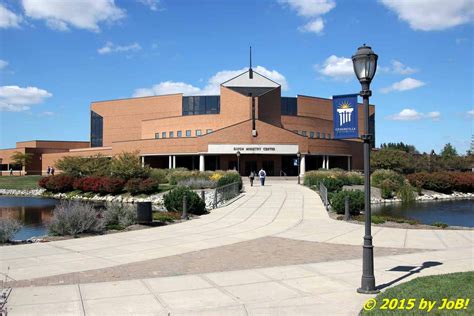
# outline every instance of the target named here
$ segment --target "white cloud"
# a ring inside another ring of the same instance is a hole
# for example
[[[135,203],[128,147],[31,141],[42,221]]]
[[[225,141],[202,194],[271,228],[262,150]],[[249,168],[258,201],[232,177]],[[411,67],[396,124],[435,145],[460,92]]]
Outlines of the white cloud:
[[[325,76],[340,80],[348,80],[355,76],[353,68],[353,64],[350,58],[343,57],[339,57],[335,55],[332,55],[326,59],[322,66],[318,65],[314,66],[317,71],[321,74]]]
[[[318,34],[320,34],[324,28],[324,22],[321,16],[329,12],[336,6],[335,1],[331,0],[277,0],[280,4],[289,6],[292,10],[296,11],[298,15],[310,19],[310,21],[303,26],[299,27],[298,29],[303,32],[312,32]]]
[[[44,111],[40,113],[39,112],[38,116],[43,117],[50,117],[55,115],[55,113],[50,111]]]
[[[468,118],[474,118],[474,110],[469,110],[467,113]]]
[[[17,15],[11,11],[1,4],[0,5],[0,28],[18,28],[22,20],[21,16]]]
[[[442,30],[474,21],[474,1],[470,0],[389,0],[380,0],[384,5],[397,14],[400,19],[408,23],[412,29],[425,31]]]
[[[125,11],[115,5],[114,0],[70,0],[66,1],[62,0],[22,0],[25,15],[31,18],[44,20],[48,26],[53,29],[63,31],[68,30],[70,26],[81,29],[98,32],[100,29],[98,24],[104,22],[114,22],[125,17]]]
[[[136,0],[140,3],[148,7],[149,7],[150,10],[154,11],[158,11],[159,7],[159,4],[160,0]]]
[[[103,46],[96,51],[100,54],[108,54],[118,52],[132,52],[141,50],[141,46],[137,43],[136,42],[129,45],[122,46],[113,44],[112,42],[108,42]]]
[[[303,26],[299,27],[299,30],[305,32],[312,32],[318,34],[320,34],[322,31],[324,27],[324,22],[322,18],[318,18],[314,20],[309,22]]]
[[[391,71],[395,73],[400,74],[406,75],[414,73],[418,71],[418,70],[405,65],[399,61],[397,60],[392,60],[391,63]]]
[[[8,66],[8,62],[4,60],[1,60],[0,58],[0,70],[2,70]]]
[[[208,79],[207,83],[203,89],[183,82],[166,81],[155,85],[150,88],[140,88],[135,90],[132,97],[137,97],[168,94],[181,93],[188,95],[216,95],[220,93],[220,84],[248,70],[248,68],[244,68],[237,70],[224,70],[218,72]],[[258,73],[280,84],[283,90],[288,90],[288,84],[286,78],[276,70],[269,70],[262,66],[258,66],[253,69]]]
[[[430,119],[434,121],[438,121],[441,117],[441,113],[437,111],[429,112],[425,114],[417,111],[414,109],[410,109],[406,108],[408,109],[404,109],[398,113],[390,116],[389,115],[388,119],[393,120],[406,121],[410,121],[424,119]]]
[[[415,89],[423,86],[427,84],[426,83],[416,79],[410,78],[406,78],[396,83],[395,83],[388,87],[382,88],[381,91],[383,93],[388,93],[394,91],[405,91]]]
[[[17,86],[0,86],[0,111],[12,111],[17,112],[22,111],[29,110],[31,105],[41,104],[47,98],[51,97],[53,95],[51,93],[45,90],[34,87],[27,87],[25,88]]]

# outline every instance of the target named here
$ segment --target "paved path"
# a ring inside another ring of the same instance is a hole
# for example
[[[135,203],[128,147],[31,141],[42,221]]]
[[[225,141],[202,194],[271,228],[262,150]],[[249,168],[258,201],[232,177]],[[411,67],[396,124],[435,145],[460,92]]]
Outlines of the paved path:
[[[289,253],[276,251],[272,252],[276,267],[222,272],[217,267],[215,273],[191,272],[199,274],[162,278],[150,278],[146,276],[131,276],[132,280],[113,282],[15,288],[9,304],[12,314],[38,313],[53,314],[115,314],[123,312],[188,314],[192,311],[218,315],[229,314],[312,314],[326,311],[334,315],[356,313],[367,296],[355,294],[355,289],[360,283],[360,258],[349,260],[342,254],[332,254],[327,262],[309,263],[312,257],[302,265],[292,266],[290,261],[282,259]],[[204,250],[222,249],[227,246],[242,244],[271,237],[284,240],[353,246],[361,247],[364,226],[330,219],[316,193],[291,182],[274,180],[264,187],[246,187],[245,195],[226,207],[215,210],[208,215],[185,223],[131,232],[45,243],[0,248],[1,272],[5,272],[10,266],[10,275],[14,280],[24,281],[102,269],[106,269],[174,256],[197,254]],[[474,230],[417,230],[376,227],[373,230],[375,246],[379,249],[383,247],[404,249],[408,252],[419,249],[419,253],[404,254],[393,256],[383,253],[375,260],[377,284],[391,282],[406,273],[386,271],[400,265],[419,266],[428,261],[440,262],[440,266],[424,269],[420,274],[473,270]],[[244,254],[238,261],[246,261]]]

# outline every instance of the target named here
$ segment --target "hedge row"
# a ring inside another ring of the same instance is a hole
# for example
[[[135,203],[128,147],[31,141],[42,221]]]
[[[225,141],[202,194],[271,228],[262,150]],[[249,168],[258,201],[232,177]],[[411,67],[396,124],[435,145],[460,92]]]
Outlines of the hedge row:
[[[436,172],[432,173],[422,172],[408,175],[407,178],[411,185],[420,188],[448,194],[457,191],[467,193],[474,193],[474,173],[470,172]]]
[[[65,174],[44,177],[39,180],[39,186],[49,191],[57,193],[58,192],[65,193],[73,190],[79,190],[83,192],[91,192],[101,194],[118,194],[124,191],[126,191],[132,194],[137,194],[141,193],[150,194],[158,191],[159,185],[156,180],[149,178],[145,179],[133,178],[127,181],[118,178],[106,177],[92,177],[74,178]]]
[[[326,170],[310,171],[305,173],[304,180],[304,185],[309,186],[319,185],[319,183],[323,183],[325,185],[329,192],[333,192],[340,191],[344,185],[359,185],[363,184],[363,175],[359,173],[355,172],[349,172],[336,169],[331,170]]]

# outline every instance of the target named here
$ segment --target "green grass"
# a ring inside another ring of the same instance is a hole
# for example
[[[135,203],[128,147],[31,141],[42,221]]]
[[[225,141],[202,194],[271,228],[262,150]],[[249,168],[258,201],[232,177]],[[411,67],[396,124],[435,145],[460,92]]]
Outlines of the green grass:
[[[376,302],[375,308],[370,311],[365,311],[363,308],[360,315],[423,315],[427,314],[432,315],[474,315],[474,271],[433,276],[421,277],[388,289],[375,298]],[[443,299],[452,300],[456,301],[458,299],[470,300],[467,306],[462,306],[461,309],[439,309],[443,304]],[[419,310],[421,298],[437,303],[429,313],[425,310]],[[379,308],[384,304],[384,298],[387,302],[398,300],[396,307],[391,309],[388,304],[388,308],[383,310]],[[410,310],[406,310],[409,299],[413,299],[414,307]],[[400,309],[402,299],[405,299],[404,310]]]
[[[21,190],[28,189],[36,189],[41,188],[38,186],[38,182],[41,177],[42,176],[36,175],[31,175],[29,176],[0,176],[0,189],[17,189]]]
[[[387,222],[406,223],[411,225],[415,225],[419,224],[419,222],[415,220],[389,216],[379,215],[372,215],[371,219],[373,224],[381,224]],[[355,219],[358,221],[365,221],[365,219],[364,215],[359,215],[355,216],[351,217]]]
[[[180,219],[182,215],[176,212],[166,212],[156,211],[154,212],[153,213],[153,219],[154,221],[167,222],[173,222]]]

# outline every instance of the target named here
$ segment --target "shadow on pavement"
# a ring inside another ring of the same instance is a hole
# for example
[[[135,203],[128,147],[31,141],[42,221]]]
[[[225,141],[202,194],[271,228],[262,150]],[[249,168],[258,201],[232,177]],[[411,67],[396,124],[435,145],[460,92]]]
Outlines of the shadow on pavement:
[[[419,273],[423,270],[432,267],[438,266],[443,264],[443,263],[435,261],[428,261],[421,264],[423,265],[420,266],[397,266],[387,271],[409,272],[408,273],[394,280],[387,283],[381,284],[376,287],[377,290],[380,290],[390,286],[412,275]]]

